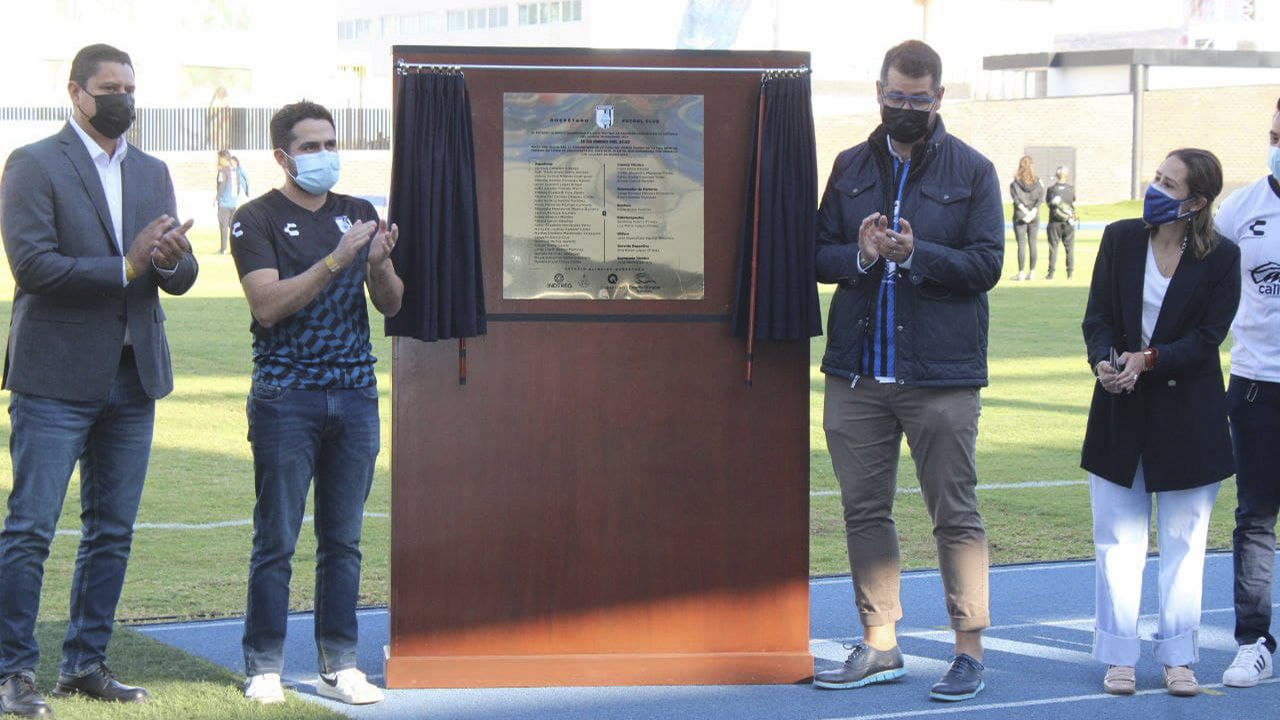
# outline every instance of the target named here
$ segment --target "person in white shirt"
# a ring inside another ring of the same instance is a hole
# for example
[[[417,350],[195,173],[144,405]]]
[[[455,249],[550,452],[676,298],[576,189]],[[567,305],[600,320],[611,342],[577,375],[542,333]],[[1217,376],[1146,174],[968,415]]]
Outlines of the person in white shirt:
[[[1271,631],[1273,570],[1276,545],[1275,529],[1280,500],[1280,445],[1276,442],[1280,428],[1280,100],[1270,126],[1268,156],[1269,174],[1231,194],[1223,203],[1216,220],[1219,232],[1237,243],[1241,250],[1241,302],[1232,327],[1234,342],[1231,357],[1231,374],[1227,395],[1237,473],[1236,527],[1233,534],[1234,573],[1235,638],[1240,647],[1235,659],[1224,673],[1223,684],[1235,687],[1250,687],[1272,675],[1276,639]]]

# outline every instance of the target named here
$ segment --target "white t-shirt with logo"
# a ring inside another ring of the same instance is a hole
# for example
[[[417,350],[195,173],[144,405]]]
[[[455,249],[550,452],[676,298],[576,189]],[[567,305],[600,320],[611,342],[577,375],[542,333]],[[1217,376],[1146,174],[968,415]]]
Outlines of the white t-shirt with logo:
[[[1231,357],[1231,373],[1249,379],[1280,383],[1280,184],[1267,175],[1254,183],[1236,190],[1222,204],[1214,221],[1219,232],[1239,245],[1241,252],[1242,283],[1240,304],[1232,326],[1234,341]]]

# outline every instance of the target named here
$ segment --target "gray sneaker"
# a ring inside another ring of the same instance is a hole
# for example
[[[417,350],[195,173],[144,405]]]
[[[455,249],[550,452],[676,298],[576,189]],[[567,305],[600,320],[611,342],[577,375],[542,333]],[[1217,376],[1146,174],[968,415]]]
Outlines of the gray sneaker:
[[[984,689],[983,675],[985,669],[983,664],[970,656],[962,653],[954,658],[948,670],[939,681],[931,687],[930,699],[945,701],[960,701],[973,698]]]
[[[870,684],[890,681],[906,675],[902,653],[898,647],[885,651],[877,650],[863,643],[859,643],[853,646],[852,651],[842,667],[838,669],[816,673],[813,682],[815,687],[830,689],[844,689],[859,688]]]

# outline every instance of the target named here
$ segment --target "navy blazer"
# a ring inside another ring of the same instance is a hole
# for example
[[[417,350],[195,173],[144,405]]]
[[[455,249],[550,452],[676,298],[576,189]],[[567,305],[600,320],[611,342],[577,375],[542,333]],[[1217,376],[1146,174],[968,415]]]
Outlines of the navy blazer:
[[[152,268],[124,287],[122,262],[102,183],[83,141],[67,123],[59,133],[13,151],[4,168],[0,209],[0,230],[16,284],[4,369],[4,387],[13,391],[68,400],[89,401],[107,397],[119,365],[127,326],[141,383],[149,397],[160,398],[172,391],[173,379],[158,288],[175,295],[185,293],[197,279],[198,265],[190,252],[183,255],[174,273],[166,278]],[[131,145],[122,163],[122,243],[126,253],[139,231],[163,213],[177,218],[174,189],[166,164]]]
[[[1082,468],[1116,484],[1131,488],[1140,459],[1143,465],[1146,488],[1150,492],[1187,489],[1212,484],[1235,473],[1219,347],[1227,335],[1238,305],[1241,285],[1238,245],[1224,238],[1204,259],[1188,251],[1182,256],[1169,285],[1149,344],[1159,352],[1155,368],[1141,374],[1133,393],[1112,394],[1095,385],[1082,452]],[[1091,369],[1109,357],[1112,346],[1119,353],[1141,351],[1142,297],[1150,231],[1137,219],[1114,222],[1104,230],[1082,325]]]

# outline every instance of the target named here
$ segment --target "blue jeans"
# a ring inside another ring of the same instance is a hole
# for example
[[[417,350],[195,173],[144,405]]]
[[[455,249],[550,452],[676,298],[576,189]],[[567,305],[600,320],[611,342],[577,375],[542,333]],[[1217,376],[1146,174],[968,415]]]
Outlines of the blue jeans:
[[[315,636],[321,673],[335,672],[356,666],[357,612],[361,556],[359,545],[364,510],[380,445],[377,387],[324,390],[287,389],[255,382],[247,402],[249,437],[254,457],[256,500],[243,648],[247,676],[283,670],[283,647],[286,631],[292,558],[303,520],[309,487],[314,476],[314,529],[317,540],[315,591]]]
[[[13,392],[9,404],[11,423],[10,448],[14,479],[0,545],[0,675],[35,671],[40,653],[34,634],[45,564],[74,466],[79,460],[81,483],[81,535],[71,588],[70,617],[63,647],[62,674],[79,675],[104,661],[130,552],[133,526],[146,474],[151,446],[155,403],[142,388],[131,355],[122,361],[108,396],[96,401],[71,401]]]
[[[1280,431],[1280,384],[1254,381],[1233,375],[1230,379],[1227,397],[1233,444],[1237,467],[1237,494],[1236,527],[1233,534],[1235,637],[1239,644],[1250,644],[1264,637],[1268,650],[1276,652],[1276,640],[1270,630],[1272,615],[1271,597],[1276,547],[1275,529],[1280,502]]]

